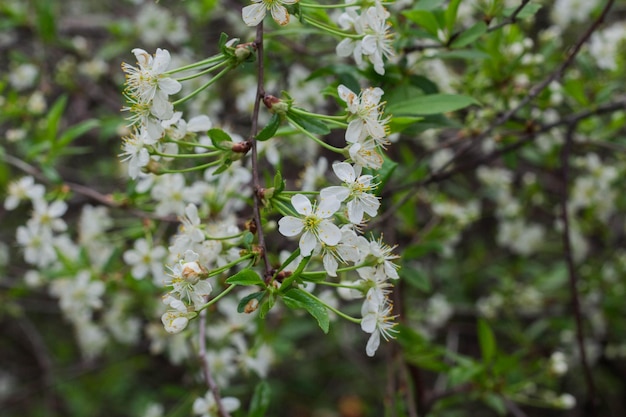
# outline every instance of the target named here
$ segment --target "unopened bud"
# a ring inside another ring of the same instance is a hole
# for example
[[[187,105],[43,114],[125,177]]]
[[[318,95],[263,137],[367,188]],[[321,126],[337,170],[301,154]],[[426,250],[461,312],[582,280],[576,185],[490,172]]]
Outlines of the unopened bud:
[[[244,142],[236,142],[231,146],[231,150],[236,153],[240,153],[245,154],[251,149],[251,144],[248,140]]]
[[[249,314],[253,312],[258,308],[259,302],[257,299],[252,299],[248,301],[244,308],[244,313]]]
[[[240,44],[235,47],[234,54],[238,61],[242,62],[251,59],[256,51],[256,44],[252,42]]]
[[[283,114],[287,112],[291,106],[286,102],[274,96],[270,95],[265,95],[263,98],[263,102],[266,107],[273,113]]]
[[[257,230],[257,226],[255,220],[253,219],[249,219],[251,220],[246,221],[244,226],[246,230],[250,231],[253,234],[255,234]]]

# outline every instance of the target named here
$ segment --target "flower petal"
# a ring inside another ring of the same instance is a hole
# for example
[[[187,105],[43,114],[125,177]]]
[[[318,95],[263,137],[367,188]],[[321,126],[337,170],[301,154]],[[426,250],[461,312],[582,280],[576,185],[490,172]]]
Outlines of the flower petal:
[[[301,256],[306,257],[310,255],[315,248],[317,244],[317,240],[314,234],[306,230],[300,239],[299,244],[300,249],[301,253]]]
[[[288,237],[295,236],[301,233],[304,226],[304,224],[302,220],[298,218],[291,216],[285,216],[279,220],[278,225],[279,223],[279,232],[283,235]]]
[[[242,10],[242,17],[244,21],[247,26],[256,26],[262,21],[266,14],[267,10],[263,3],[257,3],[244,7]]]
[[[318,235],[320,240],[326,244],[330,246],[334,246],[338,244],[341,239],[342,234],[339,228],[334,224],[328,220],[324,220],[319,224],[318,229]]]
[[[291,202],[295,210],[300,214],[307,216],[312,214],[312,206],[310,200],[305,196],[301,194],[297,194],[291,197]]]
[[[271,8],[271,13],[272,17],[279,25],[283,26],[289,23],[290,17],[288,12],[286,8],[278,3],[274,3]]]

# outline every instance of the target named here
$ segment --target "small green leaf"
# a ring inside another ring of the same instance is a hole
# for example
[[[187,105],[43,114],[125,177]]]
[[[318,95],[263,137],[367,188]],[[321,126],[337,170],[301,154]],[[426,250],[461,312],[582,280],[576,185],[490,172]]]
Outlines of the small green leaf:
[[[289,120],[293,123],[298,125],[307,131],[314,134],[325,135],[331,132],[326,124],[320,120],[313,117],[296,113],[291,110],[286,113]]]
[[[255,299],[260,303],[263,298],[265,295],[266,291],[260,291],[248,295],[241,299],[237,307],[237,312],[240,313],[244,313],[245,309],[245,308],[251,300]]]
[[[481,350],[484,362],[487,363],[491,362],[495,355],[496,351],[496,342],[494,334],[492,330],[485,320],[479,318],[477,327],[478,333],[478,337]]]
[[[277,171],[274,177],[273,186],[275,190],[273,195],[276,195],[283,191],[285,187],[285,182],[282,177],[281,171]]]
[[[215,147],[221,150],[231,150],[232,143],[232,139],[229,134],[222,130],[223,129],[213,128],[208,131],[207,133]]]
[[[448,33],[452,33],[452,31],[456,22],[458,10],[461,0],[451,0],[448,6],[445,11],[445,16],[446,28],[448,31]]]
[[[226,281],[227,284],[238,285],[245,285],[243,286],[252,285],[259,285],[264,286],[264,283],[260,276],[254,271],[248,268],[243,270],[228,278]]]
[[[272,138],[275,134],[279,127],[281,122],[279,114],[274,114],[267,125],[255,136],[258,141],[264,141]]]
[[[329,329],[329,321],[327,309],[322,303],[308,295],[305,291],[297,288],[292,288],[283,295],[283,300],[289,309],[294,309],[303,308],[316,319],[320,327],[324,333],[328,333]]]
[[[95,119],[89,119],[91,120],[86,120],[70,127],[62,133],[55,144],[55,148],[63,147],[70,143],[92,129],[99,126],[99,121]]]
[[[387,104],[387,111],[394,115],[429,115],[449,112],[458,110],[469,106],[473,104],[479,104],[476,100],[469,96],[450,94],[433,94],[414,97],[403,101]]]
[[[248,417],[264,417],[270,404],[271,396],[271,392],[269,384],[265,380],[259,382],[255,388],[254,394],[251,401],[249,410]]]
[[[517,19],[523,19],[534,16],[543,6],[541,4],[529,2],[524,7],[521,12],[516,15]],[[509,7],[504,9],[503,13],[505,17],[510,17],[517,8],[517,6]]]
[[[466,46],[474,42],[487,32],[488,27],[485,22],[481,21],[460,33],[455,38],[450,45],[450,47],[455,48],[461,48]]]
[[[437,37],[438,30],[440,29],[437,19],[434,13],[424,10],[410,10],[402,12],[405,17],[414,23],[420,26],[427,31],[427,32],[435,37]]]

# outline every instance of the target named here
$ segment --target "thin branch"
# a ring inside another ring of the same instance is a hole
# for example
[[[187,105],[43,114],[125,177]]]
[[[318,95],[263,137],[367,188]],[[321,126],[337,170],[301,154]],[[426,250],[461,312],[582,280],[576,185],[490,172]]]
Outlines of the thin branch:
[[[257,50],[257,92],[252,119],[251,136],[250,134],[251,150],[252,174],[254,201],[253,213],[259,247],[260,247],[265,269],[264,280],[267,282],[273,277],[272,270],[267,253],[260,213],[262,205],[262,187],[260,181],[258,158],[257,143],[255,137],[258,130],[258,121],[261,102],[265,96],[264,81],[263,21],[257,26],[255,43]]]
[[[200,313],[199,324],[199,358],[201,362],[203,374],[206,383],[212,393],[216,403],[220,417],[230,417],[230,413],[225,409],[222,400],[219,389],[211,373],[206,355],[206,320],[207,310],[203,309]]]
[[[523,0],[521,3],[513,12],[508,18],[504,20],[500,23],[488,29],[488,33],[499,29],[507,25],[516,23],[517,22],[517,18],[519,14],[525,7],[530,1],[531,0]]]
[[[573,63],[575,58],[580,51],[582,47],[605,19],[615,0],[608,0],[608,1],[601,13],[598,17],[574,45],[570,50],[566,59],[550,74],[542,81],[534,86],[529,90],[528,95],[521,100],[517,106],[504,113],[498,118],[485,130],[462,147],[459,150],[450,161],[442,166],[441,169],[431,175],[427,182],[432,182],[442,175],[446,174],[446,169],[456,160],[465,153],[477,143],[490,136],[496,128],[502,125],[511,119],[517,112],[523,108],[533,100],[549,85],[553,82],[560,80],[563,76],[567,68]]]
[[[570,236],[570,225],[568,207],[569,164],[570,153],[573,140],[573,136],[577,125],[573,123],[568,129],[561,154],[563,185],[561,204],[561,215],[563,224],[562,237],[564,252],[564,256],[567,266],[571,299],[571,303],[576,326],[576,332],[578,348],[580,353],[581,366],[583,370],[589,403],[593,407],[595,400],[595,387],[588,360],[584,341],[583,322],[577,283],[578,279],[574,262]]]

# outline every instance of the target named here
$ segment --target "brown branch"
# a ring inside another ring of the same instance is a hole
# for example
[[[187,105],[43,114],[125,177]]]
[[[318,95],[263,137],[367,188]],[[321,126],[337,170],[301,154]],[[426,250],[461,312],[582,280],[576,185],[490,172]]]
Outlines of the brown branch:
[[[199,325],[199,359],[201,363],[204,379],[212,394],[218,407],[219,417],[230,417],[230,413],[225,409],[222,400],[219,389],[211,373],[206,355],[206,320],[207,310],[205,309],[200,312]]]
[[[569,284],[571,296],[571,303],[575,321],[577,341],[587,391],[588,401],[592,411],[591,415],[594,415],[593,410],[595,402],[595,387],[588,360],[584,340],[583,322],[577,284],[578,279],[574,262],[570,236],[570,225],[568,209],[569,162],[570,153],[572,145],[574,133],[577,125],[573,124],[568,128],[561,154],[563,186],[561,202],[561,216],[563,224],[562,237],[565,261],[566,261],[569,279]]]
[[[500,23],[488,29],[488,33],[499,29],[510,24],[513,24],[517,22],[517,18],[519,14],[525,7],[530,1],[531,0],[523,0],[521,3],[513,12],[508,18],[504,20]]]
[[[252,182],[254,198],[253,216],[256,227],[257,238],[265,268],[264,279],[267,284],[273,275],[271,265],[268,258],[267,251],[261,219],[262,195],[262,187],[260,181],[258,157],[257,144],[255,137],[258,130],[258,121],[261,102],[265,96],[264,83],[263,21],[257,26],[255,43],[257,50],[257,90],[256,99],[253,112],[251,132],[249,140],[251,144]]]

